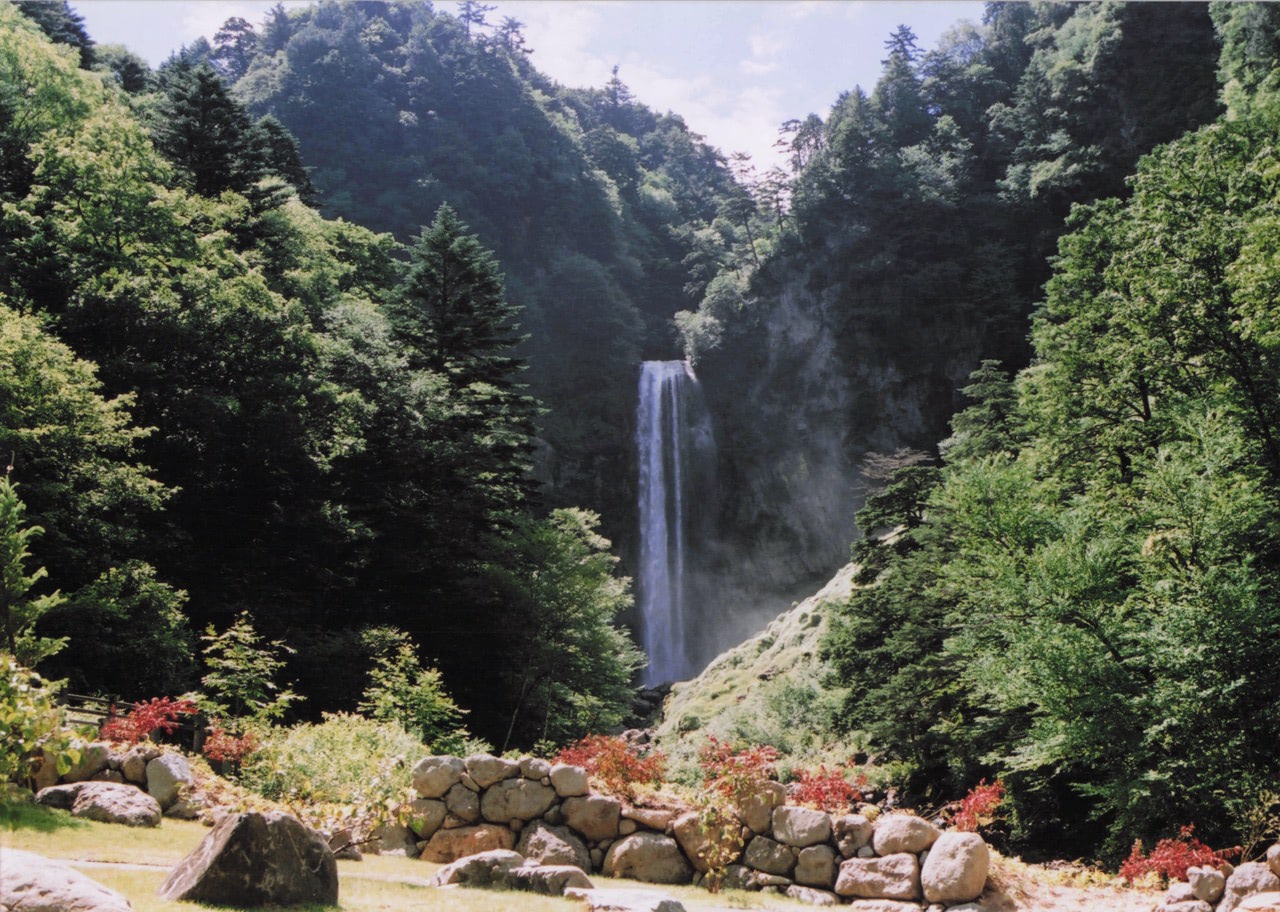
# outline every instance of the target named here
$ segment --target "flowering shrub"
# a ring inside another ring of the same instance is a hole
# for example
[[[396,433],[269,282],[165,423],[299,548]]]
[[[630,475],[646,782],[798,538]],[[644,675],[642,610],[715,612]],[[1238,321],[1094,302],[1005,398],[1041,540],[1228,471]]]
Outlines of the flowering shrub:
[[[858,772],[854,782],[848,781],[841,770],[830,770],[824,765],[819,765],[816,771],[800,769],[794,771],[795,779],[788,787],[788,794],[795,803],[831,813],[846,811],[855,803],[863,800],[862,790],[869,782],[864,774]]]
[[[699,749],[698,757],[707,787],[725,796],[736,799],[749,793],[754,785],[774,777],[776,763],[779,757],[778,751],[770,746],[759,746],[737,750],[713,736],[709,736],[707,742]]]
[[[643,756],[622,738],[600,735],[590,735],[559,751],[553,761],[583,767],[607,793],[633,800],[639,785],[659,785],[665,772],[665,756],[658,750]]]
[[[956,830],[964,832],[976,832],[980,827],[988,825],[993,822],[996,808],[1002,803],[1005,795],[1005,787],[1000,778],[989,784],[984,778],[961,799],[952,817],[952,825]]]
[[[1165,881],[1186,880],[1188,867],[1205,865],[1215,866],[1242,853],[1240,847],[1214,850],[1193,836],[1194,825],[1181,827],[1178,839],[1161,839],[1149,855],[1144,855],[1142,840],[1135,841],[1129,856],[1120,869],[1120,877],[1131,883],[1153,875]]]
[[[174,700],[170,697],[153,698],[147,702],[134,704],[133,709],[123,716],[117,715],[116,706],[112,706],[108,717],[101,727],[100,736],[106,740],[136,743],[148,738],[154,731],[161,731],[169,735],[179,724],[178,719],[179,715],[194,715],[197,711],[196,703],[187,699]]]
[[[257,750],[259,745],[256,735],[251,731],[239,736],[232,735],[221,728],[221,724],[215,721],[211,724],[202,748],[203,755],[210,760],[231,763],[237,770],[245,758]]]

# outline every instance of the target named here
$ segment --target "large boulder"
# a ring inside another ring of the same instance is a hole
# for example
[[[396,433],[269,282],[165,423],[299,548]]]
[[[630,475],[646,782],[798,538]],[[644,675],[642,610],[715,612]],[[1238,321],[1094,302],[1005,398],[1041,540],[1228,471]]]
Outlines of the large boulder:
[[[658,832],[666,832],[668,828],[672,826],[676,818],[680,815],[678,811],[666,808],[639,808],[624,805],[621,812],[623,818],[634,821],[639,825]]]
[[[414,767],[411,774],[412,786],[421,798],[441,798],[455,785],[459,783],[465,770],[464,760],[453,756],[428,756],[419,761]]]
[[[954,904],[976,900],[981,894],[986,882],[990,861],[990,853],[984,840],[976,833],[948,832],[941,835],[931,847],[920,872],[921,885],[925,900],[932,903]]]
[[[807,808],[790,806],[783,806],[775,809],[772,816],[773,837],[776,841],[798,848],[804,848],[829,841],[832,834],[832,823],[830,815],[824,812]]]
[[[154,798],[132,785],[103,782],[79,782],[73,784],[49,787],[40,791],[35,798],[39,804],[70,810],[72,816],[101,822],[146,827],[157,827],[161,820],[161,808]]]
[[[587,848],[581,840],[566,828],[551,826],[540,820],[536,820],[524,827],[515,850],[526,858],[543,865],[573,865],[585,871],[590,870],[590,856]]]
[[[654,833],[642,832],[620,839],[611,846],[603,861],[603,872],[607,876],[628,878],[645,882],[665,884],[685,884],[691,882],[694,872],[673,838]]]
[[[859,850],[866,846],[870,845],[874,828],[873,823],[863,815],[857,814],[849,814],[833,818],[833,834],[838,848],[843,858],[851,858],[858,854]]]
[[[460,782],[449,788],[444,797],[444,802],[448,813],[464,823],[477,823],[481,820],[480,795],[467,787]]]
[[[105,742],[94,742],[78,745],[80,752],[79,760],[65,773],[61,775],[61,781],[65,783],[75,783],[90,780],[93,776],[109,767],[112,756],[110,745]]]
[[[549,773],[550,780],[558,795],[563,798],[585,796],[589,793],[588,773],[582,767],[565,764],[553,764]]]
[[[827,845],[813,845],[800,850],[793,878],[798,884],[830,890],[834,884],[838,873],[838,861],[840,857],[834,849]]]
[[[240,907],[307,904],[336,905],[338,900],[337,862],[325,839],[289,814],[249,812],[225,816],[191,853],[172,870],[158,892],[163,899]]]
[[[886,857],[848,860],[842,862],[834,891],[841,896],[868,899],[917,900],[921,898],[920,870],[917,856],[909,853],[897,853]]]
[[[442,826],[447,813],[446,803],[437,799],[425,799],[419,798],[410,802],[407,807],[406,825],[418,839],[428,839]]]
[[[418,838],[408,826],[398,822],[390,822],[376,826],[371,833],[366,849],[370,854],[392,855],[410,857],[416,857],[418,853],[417,846]]]
[[[1195,898],[1213,904],[1217,903],[1221,898],[1225,890],[1226,877],[1220,870],[1211,866],[1193,866],[1188,868],[1187,873],[1188,884]]]
[[[772,875],[789,876],[796,863],[796,854],[791,848],[765,836],[755,836],[747,845],[743,862],[749,867]]]
[[[444,886],[457,884],[481,887],[496,886],[503,886],[507,872],[525,862],[524,858],[519,852],[498,849],[483,852],[461,858],[446,865],[436,872],[431,881],[432,886]]]
[[[882,856],[904,853],[917,854],[929,848],[941,835],[940,829],[922,818],[906,814],[888,814],[880,817],[875,821],[872,838],[872,845],[876,854]]]
[[[1237,867],[1227,879],[1223,897],[1217,907],[1216,912],[1233,912],[1245,898],[1257,893],[1280,891],[1280,879],[1266,864],[1259,862],[1248,862]]]
[[[505,779],[491,786],[483,793],[480,804],[480,812],[485,821],[495,823],[526,822],[541,816],[557,801],[557,794],[552,787],[543,785],[537,781],[518,777]]]
[[[1236,912],[1280,912],[1280,892],[1271,892],[1257,893],[1245,898],[1236,907]]]
[[[596,841],[615,838],[619,835],[619,827],[621,816],[621,804],[617,800],[603,796],[568,797],[560,807],[566,824],[589,840]]]
[[[545,865],[528,864],[511,870],[508,875],[508,886],[513,889],[544,895],[563,896],[570,889],[593,889],[594,885],[581,868],[571,865]]]
[[[549,778],[551,770],[551,763],[546,760],[525,755],[519,759],[520,774],[525,778],[539,781]]]
[[[125,897],[105,887],[61,861],[49,859],[34,853],[0,847],[0,909],[16,912],[131,912],[132,906]]]
[[[521,775],[520,764],[516,761],[485,754],[479,754],[467,757],[464,763],[466,772],[480,789],[485,789],[504,780],[516,777]]]
[[[422,860],[440,864],[447,864],[467,856],[496,849],[513,850],[516,836],[508,827],[485,824],[475,826],[441,829],[432,836],[421,855]]]
[[[750,791],[739,800],[736,809],[739,817],[752,832],[758,835],[768,835],[771,830],[774,811],[786,802],[786,790],[782,784],[771,780],[766,780],[753,785]]]
[[[146,763],[146,782],[147,791],[159,804],[163,810],[167,809],[178,801],[184,791],[190,787],[193,779],[192,771],[189,762],[179,753],[163,753]]]
[[[156,745],[144,742],[131,746],[121,759],[121,771],[124,777],[128,781],[145,787],[147,780],[147,764],[161,754],[161,750]]]
[[[675,819],[672,825],[672,832],[683,852],[699,873],[706,873],[714,867],[722,868],[739,860],[743,850],[739,825],[734,817],[728,817],[732,824],[730,828],[717,827],[713,829],[704,823],[699,813],[690,811]]]

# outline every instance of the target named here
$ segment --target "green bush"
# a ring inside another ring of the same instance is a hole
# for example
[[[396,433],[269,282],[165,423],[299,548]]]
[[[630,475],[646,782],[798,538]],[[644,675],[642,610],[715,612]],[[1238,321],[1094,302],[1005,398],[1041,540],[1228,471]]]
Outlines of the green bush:
[[[411,766],[429,749],[397,723],[374,721],[354,714],[326,714],[320,724],[305,723],[286,728],[268,728],[261,731],[262,747],[243,763],[240,782],[265,797],[294,804],[302,802],[341,804],[370,809],[394,804],[408,796]]]
[[[66,727],[63,709],[53,700],[54,688],[37,674],[21,665],[10,655],[0,653],[0,782],[29,783],[47,754],[56,763],[59,773],[65,773],[78,758],[78,753],[72,746],[72,732]]]

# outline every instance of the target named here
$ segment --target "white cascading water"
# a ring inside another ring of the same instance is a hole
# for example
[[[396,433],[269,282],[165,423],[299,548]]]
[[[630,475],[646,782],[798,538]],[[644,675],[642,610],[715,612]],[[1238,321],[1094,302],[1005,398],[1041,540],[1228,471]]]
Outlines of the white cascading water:
[[[637,421],[637,444],[639,467],[640,562],[637,582],[642,645],[649,661],[645,674],[646,685],[685,679],[695,673],[690,647],[694,638],[694,620],[686,603],[689,521],[687,509],[692,477],[714,452],[710,424],[698,381],[686,361],[648,361],[641,364]]]

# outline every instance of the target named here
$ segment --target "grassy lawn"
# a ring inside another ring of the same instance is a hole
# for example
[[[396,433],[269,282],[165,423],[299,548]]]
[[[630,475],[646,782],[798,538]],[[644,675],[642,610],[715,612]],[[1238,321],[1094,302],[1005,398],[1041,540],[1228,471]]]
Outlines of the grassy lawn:
[[[27,805],[0,805],[0,846],[76,862],[124,863],[155,866],[154,871],[84,865],[80,869],[98,882],[127,896],[136,912],[189,912],[193,904],[160,901],[155,894],[170,868],[191,851],[210,830],[198,823],[165,819],[159,828],[129,828],[72,818],[68,812]],[[493,891],[431,888],[424,885],[440,866],[413,859],[393,856],[367,856],[361,861],[339,861],[340,909],[344,912],[561,912],[579,912],[583,904],[565,899]],[[734,891],[713,895],[694,887],[663,887],[591,875],[596,887],[657,890],[679,899],[690,912],[730,909],[755,909],[797,912],[814,908],[781,897]]]

